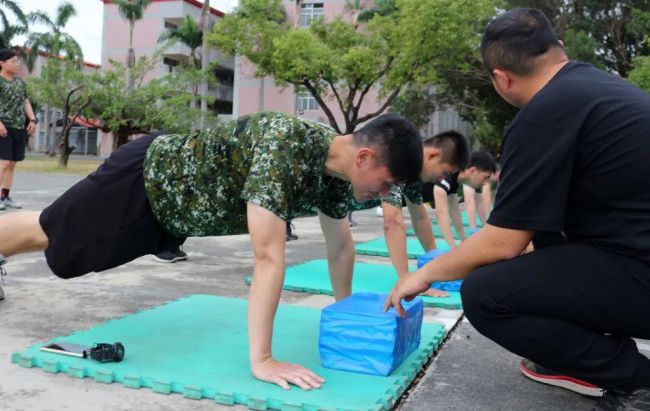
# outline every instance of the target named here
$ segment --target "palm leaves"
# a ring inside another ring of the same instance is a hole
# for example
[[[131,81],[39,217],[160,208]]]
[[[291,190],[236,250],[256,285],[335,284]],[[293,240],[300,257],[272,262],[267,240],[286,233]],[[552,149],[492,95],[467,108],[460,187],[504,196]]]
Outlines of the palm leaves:
[[[3,27],[3,29],[0,33],[0,48],[10,48],[12,45],[12,41],[15,36],[21,35],[27,33],[27,26],[17,26],[9,25]]]
[[[28,19],[20,8],[14,0],[0,0],[0,22],[2,22],[3,27],[5,30],[12,25],[9,23],[5,9],[9,11],[17,18],[19,23],[26,29],[28,23]]]
[[[198,68],[199,66],[199,58],[197,55],[197,49],[202,46],[203,33],[197,22],[188,15],[186,15],[181,24],[175,29],[171,29],[166,31],[161,34],[158,40],[160,42],[168,42],[171,44],[179,42],[190,48],[190,57],[193,67]]]
[[[76,10],[72,4],[66,2],[59,5],[55,16],[51,16],[41,11],[33,12],[28,15],[28,20],[33,23],[39,23],[47,26],[47,32],[41,33],[31,33],[25,45],[29,49],[26,59],[28,69],[32,71],[38,55],[40,51],[46,52],[56,56],[64,53],[66,60],[79,62],[83,60],[83,53],[80,46],[72,36],[62,31],[72,17],[76,15]]]

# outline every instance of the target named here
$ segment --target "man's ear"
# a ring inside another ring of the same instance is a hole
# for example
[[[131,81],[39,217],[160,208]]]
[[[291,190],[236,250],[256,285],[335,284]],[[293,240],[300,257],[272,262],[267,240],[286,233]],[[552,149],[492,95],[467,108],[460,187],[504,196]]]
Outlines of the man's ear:
[[[375,154],[374,150],[368,147],[363,147],[358,150],[356,155],[355,162],[358,167],[364,167],[370,164],[371,160],[374,158]]]
[[[494,82],[497,83],[501,90],[509,90],[512,86],[512,76],[506,71],[498,69],[494,69],[492,72]]]
[[[442,151],[440,148],[431,146],[424,146],[424,152],[423,150],[424,155],[423,158],[424,162],[429,162],[432,160],[437,159],[435,158],[441,159],[442,155]]]

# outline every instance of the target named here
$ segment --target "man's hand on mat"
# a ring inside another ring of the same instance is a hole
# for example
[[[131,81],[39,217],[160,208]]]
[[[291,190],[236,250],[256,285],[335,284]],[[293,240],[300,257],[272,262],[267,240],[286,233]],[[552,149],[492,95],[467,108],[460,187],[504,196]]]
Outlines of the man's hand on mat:
[[[299,365],[275,361],[273,358],[269,358],[258,364],[252,366],[253,375],[258,379],[276,384],[286,390],[290,388],[289,384],[295,385],[305,390],[310,390],[313,388],[320,388],[325,381],[324,379],[314,373],[310,370]]]
[[[384,308],[385,312],[389,310],[391,306],[395,308],[398,314],[403,317],[405,316],[405,312],[401,304],[401,300],[404,299],[410,301],[421,293],[430,289],[430,284],[423,280],[422,280],[418,270],[414,272],[409,273],[401,277],[391,291],[386,301]]]
[[[420,295],[427,296],[437,298],[446,297],[450,295],[445,291],[440,290],[433,288],[429,288],[429,289],[425,291]]]

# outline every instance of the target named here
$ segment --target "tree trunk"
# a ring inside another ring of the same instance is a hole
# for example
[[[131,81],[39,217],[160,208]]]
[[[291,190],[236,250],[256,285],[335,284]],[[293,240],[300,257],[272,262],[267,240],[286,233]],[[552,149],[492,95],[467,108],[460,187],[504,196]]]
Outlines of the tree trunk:
[[[210,0],[204,0],[201,16],[202,43],[201,66],[201,70],[207,70],[209,62],[209,47],[208,40],[210,25],[209,17],[210,15]],[[208,90],[207,80],[203,79],[200,85],[201,105],[200,103],[201,113],[199,127],[202,131],[205,127],[205,119],[207,111],[207,101],[206,97]]]
[[[127,143],[129,136],[133,134],[131,129],[128,127],[121,127],[118,129],[113,131],[114,140],[113,143],[113,148],[116,149]]]
[[[135,65],[135,53],[133,47],[133,36],[135,21],[130,21],[129,43],[129,47],[127,55],[127,62],[126,60],[127,68],[128,81],[127,86],[127,91],[130,92],[134,89],[134,81],[133,68]]]

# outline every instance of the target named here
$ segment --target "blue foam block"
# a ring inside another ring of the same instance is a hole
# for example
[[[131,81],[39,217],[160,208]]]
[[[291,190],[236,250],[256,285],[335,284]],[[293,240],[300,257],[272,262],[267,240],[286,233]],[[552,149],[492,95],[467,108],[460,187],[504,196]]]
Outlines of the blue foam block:
[[[462,284],[462,280],[453,280],[455,281],[437,282],[432,283],[431,288],[435,288],[444,291],[451,291],[456,292],[460,291]],[[417,258],[417,268],[419,269],[430,261],[436,258],[441,255],[446,254],[450,250],[432,250],[422,255]]]
[[[387,376],[402,363],[407,356],[418,348],[420,343],[423,314],[423,302],[419,297],[410,302],[402,302],[407,315],[401,318],[393,308],[386,312],[382,309],[388,294],[372,293],[356,293],[325,308],[321,314],[319,345],[321,360],[324,367],[367,374]]]
[[[418,269],[425,265],[425,264],[441,255],[448,253],[451,250],[447,249],[435,249],[427,252],[417,257],[417,267]]]

